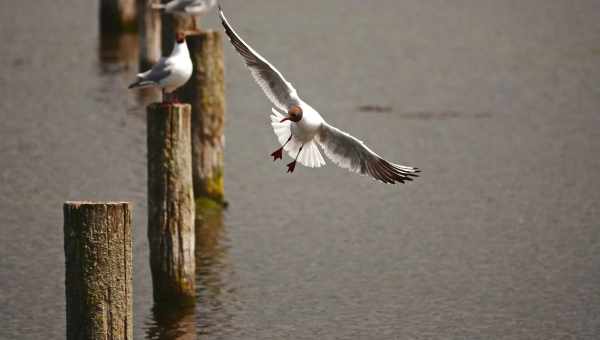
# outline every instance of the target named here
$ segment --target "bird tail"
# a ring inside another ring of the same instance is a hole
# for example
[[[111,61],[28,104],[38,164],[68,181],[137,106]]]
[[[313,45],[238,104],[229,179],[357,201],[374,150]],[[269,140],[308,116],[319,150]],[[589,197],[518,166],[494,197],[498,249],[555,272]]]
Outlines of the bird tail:
[[[288,143],[287,141],[291,135],[291,125],[290,121],[280,122],[284,117],[284,115],[273,108],[271,118],[271,124],[280,144],[283,145],[287,142],[284,148],[288,155],[293,158],[298,155],[297,161],[302,165],[313,168],[323,166],[326,164],[314,140],[303,144],[292,137],[292,138]],[[302,150],[298,156],[301,146]]]
[[[304,144],[301,152],[298,157],[298,162],[307,167],[313,168],[317,168],[325,165],[326,164],[319,150],[315,141],[311,140],[310,142]]]

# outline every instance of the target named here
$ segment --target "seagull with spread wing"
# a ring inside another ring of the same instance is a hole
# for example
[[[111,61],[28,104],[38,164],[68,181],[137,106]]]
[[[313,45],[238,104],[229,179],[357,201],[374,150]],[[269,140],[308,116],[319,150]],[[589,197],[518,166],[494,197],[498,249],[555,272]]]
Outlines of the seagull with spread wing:
[[[413,180],[419,171],[417,168],[395,164],[387,161],[375,153],[360,140],[326,122],[318,112],[300,98],[295,88],[283,76],[278,70],[246,43],[242,40],[229,23],[219,5],[219,14],[226,33],[235,49],[240,53],[255,80],[276,108],[272,108],[271,124],[282,147],[272,153],[273,160],[282,159],[282,154],[284,150],[295,160],[288,164],[288,172],[293,172],[297,162],[308,167],[322,167],[325,163],[317,145],[322,148],[328,158],[339,166],[364,175],[368,175],[381,182],[393,184]]]

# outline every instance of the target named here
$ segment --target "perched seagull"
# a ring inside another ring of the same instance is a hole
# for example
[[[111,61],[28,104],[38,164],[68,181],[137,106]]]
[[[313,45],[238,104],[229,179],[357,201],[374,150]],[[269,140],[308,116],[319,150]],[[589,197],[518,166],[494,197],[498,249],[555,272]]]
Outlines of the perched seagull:
[[[173,0],[165,4],[153,4],[152,7],[154,9],[158,9],[163,10],[167,13],[174,14],[174,15],[191,16],[193,17],[194,28],[197,32],[197,17],[202,15],[210,11],[216,4],[218,0]]]
[[[129,86],[129,89],[135,88],[148,87],[152,86],[161,88],[163,93],[163,101],[167,100],[167,95],[186,83],[191,76],[192,72],[192,63],[186,42],[184,33],[178,32],[176,35],[176,40],[170,56],[161,58],[150,70],[137,74],[137,80]],[[174,98],[169,98],[168,102],[172,102]]]
[[[219,14],[226,33],[229,37],[232,44],[242,56],[253,77],[276,108],[272,108],[271,124],[282,147],[278,149],[271,154],[274,160],[282,159],[283,149],[295,160],[288,164],[288,172],[293,172],[297,161],[308,167],[320,167],[326,164],[316,144],[321,146],[328,158],[339,166],[364,175],[368,175],[381,182],[393,184],[397,182],[403,183],[417,177],[418,169],[412,167],[399,165],[386,161],[366,146],[362,141],[339,129],[327,123],[318,112],[300,98],[295,88],[284,78],[282,74],[252,48],[242,40],[228,22],[219,5]]]

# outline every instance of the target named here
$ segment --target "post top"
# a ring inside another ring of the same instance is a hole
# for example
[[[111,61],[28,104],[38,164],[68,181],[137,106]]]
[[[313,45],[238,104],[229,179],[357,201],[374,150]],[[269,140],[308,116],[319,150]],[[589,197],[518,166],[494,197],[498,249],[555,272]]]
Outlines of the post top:
[[[149,105],[148,108],[154,110],[191,110],[191,105],[187,103],[166,103],[156,102]]]
[[[66,201],[64,204],[65,207],[68,206],[78,207],[83,206],[97,206],[102,205],[113,206],[128,205],[132,204],[130,202],[120,201],[88,201]]]

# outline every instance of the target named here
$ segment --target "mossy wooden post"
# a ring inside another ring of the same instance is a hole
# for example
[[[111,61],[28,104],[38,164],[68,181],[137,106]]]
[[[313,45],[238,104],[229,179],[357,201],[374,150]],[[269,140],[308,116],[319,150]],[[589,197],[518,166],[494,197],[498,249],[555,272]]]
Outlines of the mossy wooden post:
[[[192,104],[192,153],[194,188],[195,199],[207,198],[220,203],[224,200],[223,167],[225,107],[223,47],[221,33],[213,31],[208,31],[188,36],[187,42],[194,67],[192,78],[179,90],[178,94],[182,100]]]
[[[152,8],[152,4],[160,3],[160,0],[137,0],[138,20],[138,28],[140,45],[139,62],[139,67],[140,71],[144,71],[148,69],[160,59],[161,55],[161,18],[160,11]]]
[[[191,108],[189,104],[151,104],[147,110],[148,181],[148,230],[154,298],[157,303],[164,302],[186,304],[193,303],[195,294],[194,270],[195,272],[194,247],[195,236],[194,227],[194,206],[191,161]]]
[[[133,340],[132,289],[132,252],[131,211],[129,203],[112,203],[66,202],[64,206],[64,244],[66,268],[65,290],[66,294],[67,340],[99,339]]]
[[[136,24],[136,0],[100,0],[100,18],[101,32],[110,32],[115,33],[129,31],[135,31],[137,27]]]

